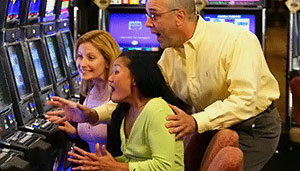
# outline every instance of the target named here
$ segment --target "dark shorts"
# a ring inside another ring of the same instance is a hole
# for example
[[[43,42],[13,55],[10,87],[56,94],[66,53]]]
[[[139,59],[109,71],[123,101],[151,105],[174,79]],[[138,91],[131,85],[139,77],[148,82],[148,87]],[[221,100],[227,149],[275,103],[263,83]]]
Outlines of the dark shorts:
[[[243,122],[232,127],[231,128],[236,131],[239,135],[239,146],[244,154],[244,171],[258,171],[262,169],[275,152],[278,144],[281,132],[281,120],[278,111],[273,102],[265,111],[261,113],[254,117],[244,121]]]

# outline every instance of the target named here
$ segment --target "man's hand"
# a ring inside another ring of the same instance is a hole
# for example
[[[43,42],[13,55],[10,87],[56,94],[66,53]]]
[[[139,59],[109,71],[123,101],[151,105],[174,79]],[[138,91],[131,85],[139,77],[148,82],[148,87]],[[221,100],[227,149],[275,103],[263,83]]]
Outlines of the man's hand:
[[[169,131],[171,133],[175,133],[176,135],[176,140],[183,138],[183,136],[197,131],[197,125],[195,119],[190,115],[189,115],[177,107],[173,105],[169,104],[169,106],[173,111],[176,114],[167,116],[166,120],[172,122],[167,123],[165,127],[170,128]]]

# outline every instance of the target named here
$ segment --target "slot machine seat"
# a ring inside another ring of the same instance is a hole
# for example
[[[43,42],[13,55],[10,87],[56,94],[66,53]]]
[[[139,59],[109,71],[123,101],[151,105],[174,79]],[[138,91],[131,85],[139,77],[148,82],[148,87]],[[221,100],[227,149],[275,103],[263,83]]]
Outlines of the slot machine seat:
[[[243,171],[243,152],[237,147],[228,146],[223,148],[219,151],[211,162],[207,170],[208,171]]]
[[[211,132],[209,132],[202,134],[195,133],[190,135],[190,137],[184,139],[185,147],[185,171],[211,171],[215,170],[222,171],[242,171],[243,165],[243,154],[238,147],[238,142],[239,136],[235,131],[228,129],[218,130],[211,139]],[[208,146],[205,144],[208,139]]]

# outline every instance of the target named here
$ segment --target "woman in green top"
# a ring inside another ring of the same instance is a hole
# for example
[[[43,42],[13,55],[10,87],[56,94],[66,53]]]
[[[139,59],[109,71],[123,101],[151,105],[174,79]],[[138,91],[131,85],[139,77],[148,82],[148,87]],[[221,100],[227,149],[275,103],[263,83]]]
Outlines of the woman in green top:
[[[162,99],[170,100],[172,96],[169,96],[165,83],[154,58],[147,56],[144,52],[132,51],[128,51],[122,53],[116,60],[113,65],[113,72],[109,79],[109,84],[112,88],[111,100],[119,104],[112,117],[113,128],[119,129],[119,136],[121,139],[121,150],[123,154],[114,158],[103,145],[102,148],[104,155],[101,154],[99,144],[96,145],[96,153],[89,153],[79,148],[75,147],[75,149],[79,154],[68,152],[73,159],[69,158],[70,161],[82,165],[72,169],[91,170],[109,170],[113,171],[118,170],[130,171],[149,170],[181,171],[184,170],[184,149],[182,140],[175,141],[175,135],[169,133],[165,126],[167,115],[172,114],[173,112],[166,101]],[[121,122],[114,122],[115,115],[120,116]]]

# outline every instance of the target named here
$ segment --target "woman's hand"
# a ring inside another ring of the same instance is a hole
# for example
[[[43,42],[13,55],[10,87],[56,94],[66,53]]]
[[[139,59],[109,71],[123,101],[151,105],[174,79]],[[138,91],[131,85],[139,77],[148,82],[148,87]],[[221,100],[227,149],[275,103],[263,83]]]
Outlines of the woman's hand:
[[[82,105],[65,99],[55,96],[53,96],[51,101],[47,101],[48,106],[49,105],[55,106],[62,109],[60,110],[47,112],[47,115],[52,116],[60,116],[62,117],[58,119],[52,122],[55,124],[60,124],[66,121],[71,121],[80,123],[84,122],[95,123],[98,121],[98,117],[97,113],[94,109],[90,109]]]
[[[73,126],[67,121],[66,121],[62,123],[57,127],[61,130],[67,133],[70,137],[75,138],[77,137],[77,129]],[[45,118],[52,122],[55,122],[61,118],[62,117],[54,116],[45,116]]]
[[[77,147],[74,147],[75,151],[76,151],[80,154],[73,153],[71,152],[67,153],[74,158],[68,158],[69,161],[80,165],[82,165],[71,169],[74,170],[89,170],[94,171],[92,170],[97,170],[102,171],[100,170],[111,171],[128,171],[128,164],[126,163],[120,163],[116,161],[113,157],[107,150],[104,144],[102,148],[104,155],[103,156],[100,150],[100,145],[97,143],[95,147],[96,151],[96,153],[90,153],[83,150]]]

